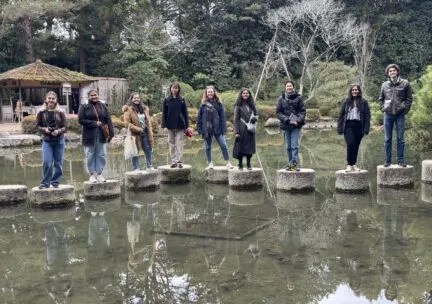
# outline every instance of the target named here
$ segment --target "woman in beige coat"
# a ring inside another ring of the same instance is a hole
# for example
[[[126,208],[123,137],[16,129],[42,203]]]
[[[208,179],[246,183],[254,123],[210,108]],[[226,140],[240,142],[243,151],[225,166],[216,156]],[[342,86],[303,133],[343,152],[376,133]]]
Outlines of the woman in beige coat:
[[[141,100],[139,94],[134,92],[130,96],[127,104],[123,106],[122,110],[124,114],[124,123],[126,128],[129,127],[132,134],[135,138],[138,149],[143,148],[146,164],[146,168],[148,171],[155,170],[152,165],[152,154],[154,141],[150,114],[149,109]],[[135,171],[139,171],[139,159],[137,155],[132,158],[132,169]]]

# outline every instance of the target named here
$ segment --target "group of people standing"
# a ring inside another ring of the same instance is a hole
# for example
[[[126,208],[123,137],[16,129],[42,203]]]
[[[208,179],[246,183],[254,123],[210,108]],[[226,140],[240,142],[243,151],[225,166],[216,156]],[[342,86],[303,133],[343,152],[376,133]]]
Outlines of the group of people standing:
[[[88,103],[80,106],[77,119],[82,126],[82,140],[89,177],[89,181],[93,183],[107,181],[102,175],[106,162],[106,144],[110,142],[114,135],[114,130],[109,109],[100,99],[96,90],[91,90],[88,94]],[[385,148],[385,168],[391,165],[391,146],[393,126],[396,126],[397,142],[397,160],[399,166],[406,167],[404,156],[404,142],[405,116],[412,105],[412,92],[408,81],[399,77],[400,69],[395,63],[386,68],[387,81],[383,83],[379,99],[381,110],[384,114]],[[37,115],[37,124],[42,136],[43,175],[39,188],[59,187],[65,143],[64,139],[67,123],[65,115],[59,108],[56,93],[51,91],[46,94],[45,102]],[[362,138],[370,132],[370,110],[368,102],[364,99],[359,85],[352,85],[349,90],[347,99],[341,105],[337,128],[337,132],[344,135],[347,147],[347,172],[358,171],[357,156]],[[218,95],[214,86],[207,86],[203,92],[197,118],[197,130],[204,140],[204,148],[208,170],[214,167],[211,150],[213,137],[218,144],[227,168],[233,169],[225,136],[227,129],[225,107]],[[291,171],[300,171],[298,160],[300,130],[305,123],[306,109],[301,95],[296,92],[293,82],[288,80],[276,106],[276,114],[283,132],[288,159],[288,163],[285,169]],[[161,127],[167,129],[171,168],[183,168],[184,135],[190,136],[188,107],[182,95],[179,83],[175,82],[170,85],[168,97],[163,101]],[[238,159],[238,169],[243,170],[243,159],[246,158],[246,169],[252,170],[251,159],[256,150],[255,131],[257,120],[257,109],[250,90],[244,87],[239,93],[234,109],[234,118],[233,125],[235,136],[233,156]],[[141,99],[139,93],[132,93],[127,102],[122,108],[125,126],[135,138],[137,147],[143,151],[147,171],[155,170],[152,163],[154,140],[149,108]],[[139,157],[132,157],[132,170],[140,171]]]

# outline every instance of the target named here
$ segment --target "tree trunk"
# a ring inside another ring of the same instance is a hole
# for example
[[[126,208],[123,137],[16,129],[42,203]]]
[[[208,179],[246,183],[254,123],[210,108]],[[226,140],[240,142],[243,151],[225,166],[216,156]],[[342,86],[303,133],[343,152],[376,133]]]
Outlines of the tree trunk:
[[[29,16],[25,14],[22,18],[22,22],[24,34],[24,41],[26,52],[26,62],[29,63],[34,63],[35,61],[33,49],[32,40],[32,34],[31,29]]]

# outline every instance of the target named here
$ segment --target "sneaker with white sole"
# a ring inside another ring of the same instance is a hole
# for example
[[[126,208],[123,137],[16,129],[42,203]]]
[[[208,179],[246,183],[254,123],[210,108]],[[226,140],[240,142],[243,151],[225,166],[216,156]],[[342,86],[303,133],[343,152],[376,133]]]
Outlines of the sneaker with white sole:
[[[229,169],[233,169],[234,167],[229,160],[226,164],[226,167]]]
[[[93,174],[91,176],[90,174],[89,182],[92,183],[97,183],[97,176]]]
[[[213,163],[211,162],[207,164],[209,165],[205,168],[208,169],[213,169],[214,167]]]
[[[349,165],[348,164],[345,170],[346,173],[351,172],[353,172],[354,171],[353,166]]]
[[[106,180],[100,173],[97,177],[97,182],[106,182]]]
[[[353,171],[354,171],[358,172],[362,170],[356,165],[351,166],[353,167]]]

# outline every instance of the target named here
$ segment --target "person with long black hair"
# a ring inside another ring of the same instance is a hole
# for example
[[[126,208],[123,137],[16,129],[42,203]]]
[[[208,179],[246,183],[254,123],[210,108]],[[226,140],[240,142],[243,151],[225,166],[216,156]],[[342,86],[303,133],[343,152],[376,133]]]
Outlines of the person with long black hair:
[[[339,134],[344,135],[347,146],[347,165],[346,172],[352,172],[359,171],[357,164],[357,158],[360,144],[363,136],[369,134],[370,124],[370,109],[367,101],[362,96],[360,85],[352,85],[349,90],[347,99],[342,103],[338,120],[337,131]]]
[[[235,145],[237,145],[237,157],[239,161],[238,169],[243,171],[243,157],[246,157],[246,165],[248,170],[252,170],[251,161],[252,155],[256,153],[256,148],[255,133],[248,130],[246,123],[257,123],[257,112],[255,104],[251,93],[249,89],[243,88],[240,92],[235,106],[234,113],[234,131],[236,135],[236,140]]]

